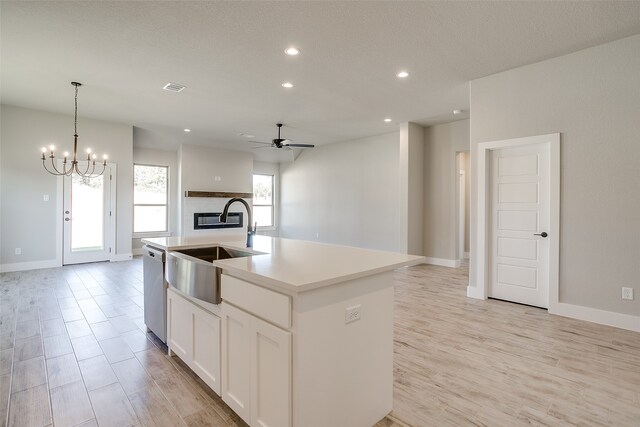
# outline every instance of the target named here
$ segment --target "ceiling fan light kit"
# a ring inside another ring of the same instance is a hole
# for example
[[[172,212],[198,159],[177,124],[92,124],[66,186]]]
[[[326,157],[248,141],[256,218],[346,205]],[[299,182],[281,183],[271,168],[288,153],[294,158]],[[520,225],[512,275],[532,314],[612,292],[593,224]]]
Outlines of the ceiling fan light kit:
[[[253,143],[264,144],[277,149],[305,148],[314,148],[316,145],[308,144],[298,144],[287,142],[292,140],[281,138],[281,129],[283,125],[282,123],[277,123],[276,125],[278,129],[278,137],[272,140],[272,142],[270,143],[259,141],[249,141]],[[265,147],[253,147],[256,148],[267,148]]]
[[[98,173],[95,172],[97,155],[91,152],[91,149],[87,149],[87,159],[86,157],[87,166],[82,171],[79,167],[78,155],[77,109],[78,87],[83,84],[76,82],[70,82],[75,88],[74,136],[73,154],[71,162],[68,161],[69,152],[63,152],[62,170],[59,170],[56,165],[55,147],[52,144],[49,148],[50,154],[46,157],[47,148],[42,147],[42,152],[41,159],[45,170],[52,175],[61,176],[70,176],[74,173],[84,178],[92,178],[97,177],[103,174],[106,168],[107,162],[107,155],[103,156],[102,170]],[[46,161],[48,157],[51,162],[51,171],[47,166]]]

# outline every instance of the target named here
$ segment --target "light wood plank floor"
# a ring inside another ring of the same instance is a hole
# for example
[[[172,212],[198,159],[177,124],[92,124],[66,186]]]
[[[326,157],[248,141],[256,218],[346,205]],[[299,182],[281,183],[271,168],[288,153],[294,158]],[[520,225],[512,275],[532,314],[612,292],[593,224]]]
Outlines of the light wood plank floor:
[[[394,412],[376,427],[468,425],[599,425],[640,426],[640,334],[547,315],[545,311],[501,302],[468,300],[465,296],[467,268],[455,269],[421,266],[396,272],[396,323]],[[0,425],[19,426],[232,426],[245,425],[224,403],[177,358],[166,357],[166,347],[151,334],[144,334],[141,259],[129,262],[103,263],[0,275]]]
[[[461,426],[470,425],[503,426],[538,425],[560,426],[569,425],[592,426],[640,426],[640,334],[632,332],[551,315],[545,310],[494,300],[481,301],[465,298],[469,267],[451,268],[424,265],[396,271],[395,290],[395,380],[393,417],[415,426]]]

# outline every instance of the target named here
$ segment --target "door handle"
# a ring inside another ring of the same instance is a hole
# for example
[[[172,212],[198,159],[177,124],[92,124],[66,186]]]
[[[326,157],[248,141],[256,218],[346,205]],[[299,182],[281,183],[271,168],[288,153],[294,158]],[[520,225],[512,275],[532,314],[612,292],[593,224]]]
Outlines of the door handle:
[[[540,236],[544,238],[545,238],[549,235],[548,234],[547,232],[541,232],[543,233],[535,234],[533,235],[536,236]]]
[[[65,210],[65,214],[69,214],[71,212],[67,210],[66,212]]]
[[[65,218],[65,221],[70,221],[70,218]]]

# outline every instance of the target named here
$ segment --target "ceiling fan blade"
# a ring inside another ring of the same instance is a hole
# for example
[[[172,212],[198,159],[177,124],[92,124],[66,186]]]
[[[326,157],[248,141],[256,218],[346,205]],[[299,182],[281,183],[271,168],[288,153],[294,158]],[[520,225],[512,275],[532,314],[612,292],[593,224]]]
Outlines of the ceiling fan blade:
[[[316,145],[308,144],[283,144],[284,146],[298,148],[314,148],[315,146]]]
[[[273,144],[269,142],[255,141],[249,141],[248,142],[253,143],[264,144],[271,145]]]
[[[250,148],[254,150],[257,149],[268,149],[273,147],[270,145],[266,146],[268,145],[264,145],[262,146],[258,146],[252,147]]]

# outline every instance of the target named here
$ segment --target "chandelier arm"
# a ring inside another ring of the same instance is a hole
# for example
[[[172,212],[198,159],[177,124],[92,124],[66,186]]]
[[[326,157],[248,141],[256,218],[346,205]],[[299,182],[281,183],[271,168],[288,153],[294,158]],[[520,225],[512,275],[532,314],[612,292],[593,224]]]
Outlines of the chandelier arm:
[[[87,166],[84,171],[85,172],[80,172],[80,170],[76,168],[78,174],[84,177],[87,177],[91,174],[87,174],[91,165],[91,164],[92,163],[88,162]]]
[[[45,170],[49,173],[53,175],[60,175],[48,169],[46,165],[46,159],[41,160],[43,161],[43,166]]]
[[[69,167],[69,169],[67,169],[67,164],[65,161],[62,165],[62,169],[64,170],[64,175],[67,176],[71,176],[71,175],[73,172],[73,162]]]
[[[55,164],[54,157],[52,156],[50,156],[51,163],[52,167],[55,172],[56,175],[64,175],[64,172],[60,172],[57,168]]]
[[[90,171],[89,176],[93,178],[94,177],[100,176],[98,175],[96,175],[94,176],[95,166],[95,161],[93,161],[92,164],[91,173]]]
[[[99,176],[101,175],[105,172],[106,168],[106,164],[104,163],[102,164],[103,168],[102,171],[98,174],[95,176]]]

